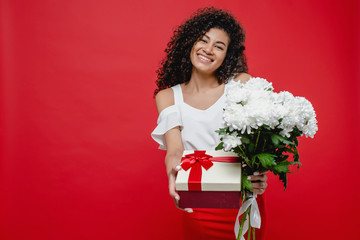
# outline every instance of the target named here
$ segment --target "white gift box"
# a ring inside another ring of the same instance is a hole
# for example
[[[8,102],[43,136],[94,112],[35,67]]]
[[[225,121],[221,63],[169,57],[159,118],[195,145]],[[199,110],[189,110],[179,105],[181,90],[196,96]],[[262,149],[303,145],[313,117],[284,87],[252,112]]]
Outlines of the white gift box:
[[[186,207],[193,208],[231,208],[238,209],[240,205],[241,175],[241,164],[236,153],[231,152],[217,151],[185,151],[181,164],[183,168],[178,173],[176,180],[176,189],[180,197],[179,205],[182,209]]]

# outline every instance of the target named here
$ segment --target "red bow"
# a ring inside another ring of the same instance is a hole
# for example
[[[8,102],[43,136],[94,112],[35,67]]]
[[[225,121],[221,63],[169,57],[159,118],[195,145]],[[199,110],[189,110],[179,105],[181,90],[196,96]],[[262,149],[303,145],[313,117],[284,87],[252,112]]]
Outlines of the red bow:
[[[194,154],[189,154],[182,158],[182,162],[181,164],[182,168],[186,171],[191,168],[189,176],[188,185],[189,192],[190,191],[201,191],[201,185],[202,171],[201,166],[208,170],[213,164],[209,159],[213,157],[204,153],[207,151],[194,151]]]
[[[213,157],[204,153],[207,151],[194,151],[194,154],[189,154],[182,158],[182,162],[181,164],[182,168],[186,171],[194,166],[194,165],[199,164],[207,170],[214,164],[208,159],[212,158]]]

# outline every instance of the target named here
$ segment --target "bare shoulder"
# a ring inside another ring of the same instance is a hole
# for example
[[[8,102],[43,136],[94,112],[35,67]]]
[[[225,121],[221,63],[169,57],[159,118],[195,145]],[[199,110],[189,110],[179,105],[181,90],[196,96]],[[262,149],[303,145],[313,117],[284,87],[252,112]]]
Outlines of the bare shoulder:
[[[246,83],[251,77],[252,76],[247,73],[240,73],[236,75],[234,79],[235,82],[240,81],[242,83]]]
[[[174,94],[172,89],[171,88],[167,88],[167,89],[162,90],[158,93],[157,94],[155,98],[157,109],[159,114],[163,109],[164,109],[172,105],[174,105]]]

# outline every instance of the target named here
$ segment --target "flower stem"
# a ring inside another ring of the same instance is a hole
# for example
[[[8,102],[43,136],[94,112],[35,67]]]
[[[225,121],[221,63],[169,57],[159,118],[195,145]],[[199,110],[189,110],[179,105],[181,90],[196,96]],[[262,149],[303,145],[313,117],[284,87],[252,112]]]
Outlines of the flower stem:
[[[247,157],[243,149],[241,148],[244,146],[239,146],[239,148],[242,154],[242,156],[248,166],[251,167],[249,158]]]
[[[249,219],[249,224],[248,235],[247,240],[250,240],[251,238],[251,230],[252,230],[250,218],[251,210],[251,204],[248,209],[249,209],[248,215]]]
[[[264,137],[264,144],[263,142],[262,152],[264,152],[266,144],[266,139]]]
[[[242,219],[241,217],[240,227],[238,235],[237,240],[241,240],[242,233],[243,231],[243,227],[245,222],[247,218],[248,212],[249,214],[250,206],[243,214]],[[249,218],[249,222],[250,224],[250,220]]]
[[[255,240],[255,228],[252,229],[253,233],[253,240]]]
[[[257,147],[260,135],[260,131],[261,132],[259,129],[258,132],[257,137],[255,145],[254,152],[256,152]]]
[[[249,226],[247,240],[249,240],[251,239],[251,231],[252,229],[250,224]]]

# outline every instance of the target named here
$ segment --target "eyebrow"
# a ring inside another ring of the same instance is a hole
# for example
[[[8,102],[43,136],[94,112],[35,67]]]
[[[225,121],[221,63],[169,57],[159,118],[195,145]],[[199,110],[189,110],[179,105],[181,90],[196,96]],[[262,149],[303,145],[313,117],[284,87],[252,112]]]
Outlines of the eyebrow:
[[[216,41],[216,43],[223,44],[225,47],[226,45],[224,42],[220,41]],[[205,34],[204,36],[208,38],[210,41],[210,37],[209,36]]]

